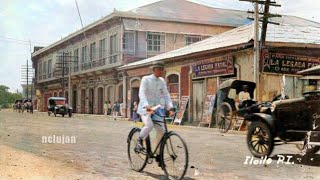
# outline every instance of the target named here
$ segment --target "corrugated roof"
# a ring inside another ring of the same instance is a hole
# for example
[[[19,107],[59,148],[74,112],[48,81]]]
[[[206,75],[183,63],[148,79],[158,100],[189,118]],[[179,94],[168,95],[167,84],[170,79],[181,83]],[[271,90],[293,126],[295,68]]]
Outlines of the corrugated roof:
[[[129,67],[141,66],[146,65],[152,62],[160,60],[172,58],[190,54],[204,51],[209,50],[216,49],[221,47],[225,47],[234,45],[246,43],[253,39],[253,26],[254,25],[250,24],[248,25],[239,27],[223,33],[217,35],[206,39],[204,40],[176,50],[168,52],[149,58],[128,64],[121,67],[118,69],[125,69]]]
[[[160,60],[168,59],[191,54],[204,51],[236,45],[247,43],[254,38],[254,27],[252,22],[250,24],[239,27],[220,34],[213,37],[208,38],[204,40],[179,49],[165,53],[149,58],[139,61],[128,64],[121,67],[118,69],[124,69],[137,67],[147,65],[152,62]],[[269,42],[297,43],[310,44],[320,44],[320,23],[318,23],[311,21],[292,16],[284,16],[281,18],[273,19],[273,21],[279,22],[282,24],[278,25],[269,24],[267,34],[266,41]]]
[[[247,19],[248,15],[247,12],[243,11],[236,10],[222,9],[210,7],[195,3],[184,0],[163,0],[144,6],[128,11],[130,13],[142,15],[149,17],[153,17],[162,18],[163,20],[188,22],[206,24],[218,25],[227,26],[237,27],[251,22]]]

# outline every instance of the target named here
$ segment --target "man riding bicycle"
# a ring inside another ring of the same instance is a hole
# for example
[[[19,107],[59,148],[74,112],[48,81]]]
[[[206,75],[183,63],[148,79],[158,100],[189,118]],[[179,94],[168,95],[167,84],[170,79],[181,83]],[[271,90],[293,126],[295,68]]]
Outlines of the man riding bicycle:
[[[161,116],[165,116],[165,109],[170,110],[170,116],[174,116],[174,111],[172,102],[165,81],[162,77],[164,70],[164,64],[160,62],[155,62],[151,67],[153,74],[146,76],[142,78],[140,87],[139,91],[139,95],[140,101],[137,112],[141,117],[144,126],[141,130],[138,141],[137,147],[136,147],[139,152],[145,149],[143,146],[143,141],[149,134],[155,126],[157,133],[157,143],[159,143],[163,135],[164,131],[164,123],[159,123],[153,124],[153,120],[159,121],[163,121],[164,118]],[[157,106],[158,108],[153,108]],[[157,113],[154,112],[157,111]],[[156,153],[159,154],[159,152]]]

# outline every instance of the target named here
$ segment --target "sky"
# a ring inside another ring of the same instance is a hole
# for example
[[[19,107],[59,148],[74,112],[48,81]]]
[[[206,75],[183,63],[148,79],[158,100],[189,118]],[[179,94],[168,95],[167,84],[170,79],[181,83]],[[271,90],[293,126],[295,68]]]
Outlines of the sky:
[[[27,64],[27,59],[31,65],[31,56],[30,43],[32,51],[34,46],[47,46],[76,31],[82,28],[81,24],[76,6],[75,0],[0,0],[0,60],[1,64],[0,69],[0,85],[4,85],[9,87],[11,92],[22,91],[23,76],[24,77],[22,68]],[[111,13],[114,9],[124,11],[132,9],[158,1],[157,0],[78,0],[77,1],[84,26],[96,21]],[[308,0],[273,0],[282,6],[270,9],[272,13],[291,15],[297,16],[315,21],[320,22],[320,1]],[[189,0],[189,1],[212,7],[230,9],[245,10],[245,11],[254,9],[251,3],[235,0]]]

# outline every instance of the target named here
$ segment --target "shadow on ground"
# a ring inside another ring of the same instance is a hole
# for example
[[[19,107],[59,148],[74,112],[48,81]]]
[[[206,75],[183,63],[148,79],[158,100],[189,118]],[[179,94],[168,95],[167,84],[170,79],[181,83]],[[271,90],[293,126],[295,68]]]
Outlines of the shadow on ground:
[[[278,154],[274,156],[273,155],[272,159],[278,161],[279,159],[284,157],[284,163],[285,163],[289,160],[290,163],[299,164],[303,165],[310,166],[320,167],[320,154],[307,154],[303,156],[302,156],[299,154]]]

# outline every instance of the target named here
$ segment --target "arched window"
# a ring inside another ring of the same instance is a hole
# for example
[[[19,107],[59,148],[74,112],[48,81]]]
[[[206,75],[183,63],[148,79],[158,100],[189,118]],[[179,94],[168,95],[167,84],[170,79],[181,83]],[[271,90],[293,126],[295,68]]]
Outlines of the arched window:
[[[167,77],[168,81],[168,91],[171,93],[179,93],[179,76],[175,74],[171,74],[173,75],[170,75]]]

